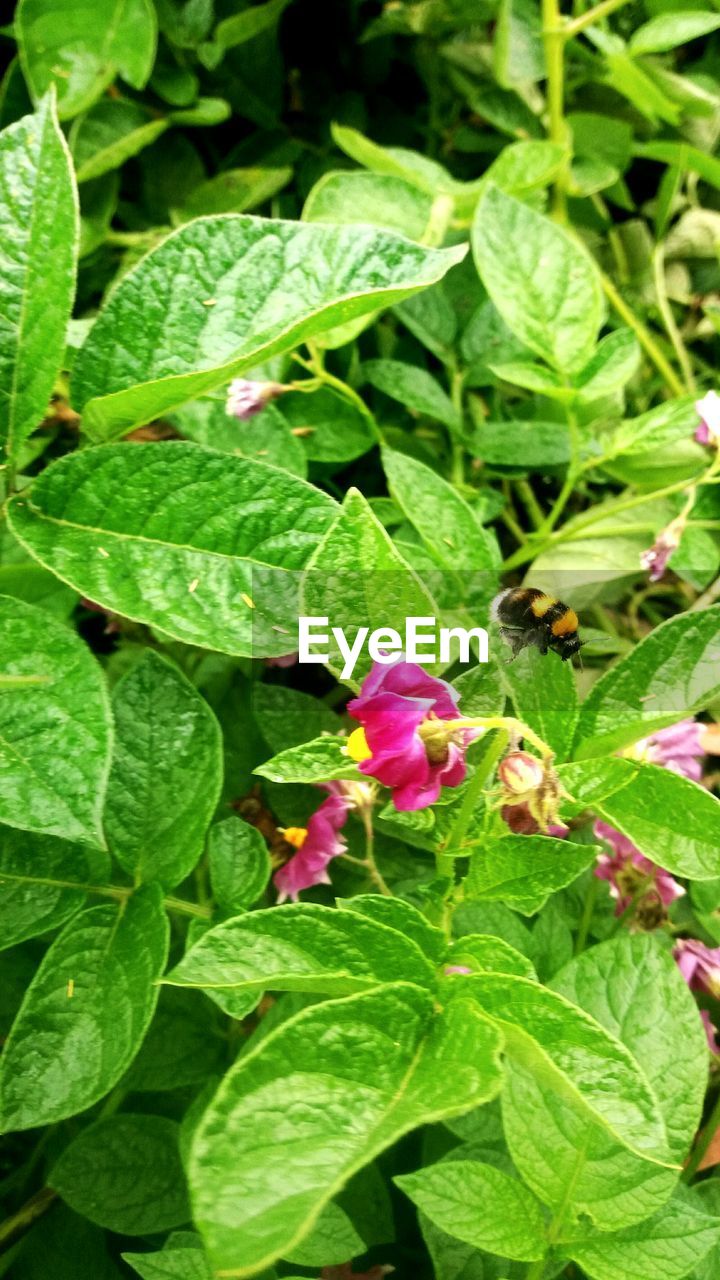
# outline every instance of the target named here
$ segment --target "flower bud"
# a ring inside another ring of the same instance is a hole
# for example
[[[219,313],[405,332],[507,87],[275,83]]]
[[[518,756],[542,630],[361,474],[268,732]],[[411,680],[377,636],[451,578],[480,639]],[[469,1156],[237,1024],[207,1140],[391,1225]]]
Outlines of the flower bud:
[[[228,389],[226,405],[226,413],[240,420],[246,420],[258,413],[272,400],[276,398],[284,392],[286,388],[277,382],[260,382],[240,378],[232,380]]]
[[[508,754],[500,763],[498,770],[498,776],[504,787],[515,796],[523,796],[542,786],[545,775],[543,764],[538,758],[523,751],[515,751]]]
[[[712,389],[701,399],[695,402],[695,408],[698,413],[700,421],[694,437],[698,443],[715,447],[720,447],[720,396]]]

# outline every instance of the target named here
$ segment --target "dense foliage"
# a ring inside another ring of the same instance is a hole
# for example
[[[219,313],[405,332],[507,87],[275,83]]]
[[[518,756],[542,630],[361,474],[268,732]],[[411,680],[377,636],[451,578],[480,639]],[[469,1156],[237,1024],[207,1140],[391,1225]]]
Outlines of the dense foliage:
[[[720,400],[713,387],[720,323],[720,14],[697,0],[574,0],[571,13],[537,0],[260,0],[20,0],[2,31],[6,68],[0,95],[0,438],[3,491],[0,543],[0,1275],[16,1280],[209,1280],[216,1276],[379,1280],[393,1266],[401,1280],[712,1280],[720,1274],[720,803],[714,794],[720,743]],[[455,650],[422,669],[395,641],[410,618],[490,632],[487,663]],[[499,590],[545,591],[518,632],[490,620]],[[297,661],[299,616],[326,619],[328,664]],[[583,663],[570,656],[578,613]]]

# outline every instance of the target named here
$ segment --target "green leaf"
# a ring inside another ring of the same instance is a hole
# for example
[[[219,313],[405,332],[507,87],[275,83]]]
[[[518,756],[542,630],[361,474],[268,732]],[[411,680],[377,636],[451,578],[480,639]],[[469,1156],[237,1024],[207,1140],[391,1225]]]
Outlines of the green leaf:
[[[268,201],[289,182],[293,175],[293,168],[262,168],[258,167],[225,170],[195,187],[179,209],[174,210],[173,221],[186,222],[198,216],[226,213],[242,213]]]
[[[710,880],[720,875],[720,801],[703,787],[664,767],[621,759],[610,762],[597,761],[598,765],[612,764],[616,786],[610,794],[587,798],[587,802],[598,815],[629,838],[646,857],[675,874],[698,880]],[[590,784],[597,775],[594,760],[562,766],[559,771],[563,784],[574,798],[578,799],[578,789]]]
[[[464,247],[433,251],[380,230],[329,227],[256,218],[248,215],[224,215],[199,219],[180,228],[124,275],[103,306],[73,370],[72,396],[76,407],[83,410],[83,429],[96,441],[114,438],[219,386],[235,376],[333,326],[393,304],[440,279],[465,253]]]
[[[680,1162],[685,1158],[700,1122],[707,1079],[707,1043],[695,1002],[675,961],[656,935],[623,933],[582,953],[555,977],[552,987],[598,1020],[610,1032],[618,1037],[636,1057],[657,1097],[664,1120],[671,1154]]]
[[[333,122],[331,126],[332,138],[339,148],[357,162],[375,173],[402,178],[435,200],[439,197],[453,202],[457,216],[465,218],[471,217],[481,189],[479,182],[462,182],[454,179],[442,165],[428,157],[412,150],[395,147],[384,147],[372,141],[357,130]]]
[[[517,420],[513,421],[485,422],[473,432],[468,447],[473,455],[495,466],[520,468],[525,471],[544,471],[549,468],[567,465],[570,458],[570,444],[568,431],[564,424],[552,422],[528,422]]]
[[[469,898],[501,901],[525,915],[535,914],[544,905],[551,893],[570,884],[593,862],[598,851],[595,846],[574,844],[564,839],[540,835],[508,835],[497,839],[487,838],[479,849],[474,850],[466,883],[466,892]]]
[[[166,131],[170,122],[166,119],[154,117],[133,101],[107,98],[97,102],[89,111],[74,122],[70,132],[70,142],[78,183],[83,183],[120,167],[129,159],[151,144]]]
[[[250,40],[275,25],[291,0],[267,0],[267,2],[255,5],[220,22],[214,33],[214,42],[224,50],[237,46]]]
[[[189,1247],[170,1247],[166,1245],[162,1250],[150,1253],[123,1253],[120,1257],[144,1280],[214,1280],[209,1263],[203,1250]]]
[[[593,1280],[679,1280],[701,1261],[720,1238],[720,1220],[696,1209],[691,1205],[672,1200],[651,1218],[613,1233],[587,1231],[581,1235],[579,1230],[561,1245],[562,1252],[577,1261]]]
[[[697,147],[692,146],[684,142],[659,141],[643,144],[636,144],[634,150],[636,155],[680,168],[682,170],[696,173],[716,188],[720,188],[720,160]]]
[[[559,760],[563,760],[569,754],[580,709],[574,673],[571,663],[549,662],[534,648],[526,648],[510,664],[505,660],[497,663],[497,676],[511,698],[516,716],[527,724],[552,748]],[[498,656],[503,651],[497,646]]]
[[[592,688],[581,709],[574,755],[581,759],[616,750],[707,707],[720,692],[720,605],[688,615],[679,615],[664,622],[643,639],[629,655],[606,671]]]
[[[462,991],[476,1000],[487,1017],[497,1023],[505,1038],[505,1051],[511,1062],[517,1061],[534,1077],[553,1088],[560,1097],[586,1110],[586,1118],[602,1125],[611,1136],[632,1151],[660,1165],[669,1166],[667,1139],[657,1100],[633,1055],[594,1019],[562,997],[532,981],[514,976],[488,974],[463,977]],[[607,1090],[610,1076],[613,1082],[612,1092]]]
[[[283,415],[292,430],[303,430],[302,438],[290,437],[300,444],[308,460],[331,463],[352,461],[372,448],[376,440],[368,421],[355,405],[329,388],[322,388],[310,395],[306,393],[289,394],[283,397],[282,404]]]
[[[189,1209],[178,1143],[179,1125],[161,1116],[122,1114],[102,1119],[82,1131],[65,1149],[50,1171],[48,1183],[74,1211],[100,1226],[124,1235],[143,1235],[167,1230],[188,1221]]]
[[[437,606],[419,578],[401,556],[360,492],[352,487],[346,495],[341,512],[308,563],[301,588],[301,607],[303,616],[328,617],[331,627],[342,628],[348,644],[354,645],[360,628],[367,626],[369,630],[394,628],[403,637],[407,617],[437,617]],[[344,672],[346,662],[337,645],[335,638],[331,636],[328,648],[331,671]],[[370,669],[371,661],[365,649],[359,657],[351,677],[359,681]]]
[[[123,1253],[120,1257],[144,1280],[214,1280],[212,1271],[203,1251],[192,1248],[165,1248],[160,1251],[151,1253]]]
[[[14,457],[20,445],[43,420],[64,355],[66,329],[73,303],[78,236],[78,204],[67,147],[57,122],[52,95],[45,97],[36,112],[9,126],[0,137],[0,211],[5,229],[6,250],[2,260],[3,324],[0,339],[0,444],[8,457]]]
[[[434,968],[415,942],[386,925],[356,913],[308,903],[299,903],[252,912],[225,922],[206,932],[168,975],[167,981],[175,985],[208,988],[231,988],[235,991],[257,993],[266,989],[302,991],[333,995],[347,995],[392,980],[404,980],[426,987],[434,984]]]
[[[542,140],[528,140],[513,143],[503,148],[484,174],[484,178],[508,194],[519,198],[548,185],[557,177],[567,154],[561,145]]]
[[[326,172],[312,188],[303,207],[302,217],[304,221],[339,225],[368,224],[405,235],[411,239],[421,241],[430,219],[432,196],[422,192],[403,178],[360,171]]]
[[[213,712],[195,688],[174,665],[149,649],[115,687],[113,698],[116,738],[104,816],[105,830],[112,854],[137,884],[157,880],[170,889],[181,882],[200,860],[208,827],[221,793],[223,767],[221,733]]]
[[[90,652],[77,635],[45,611],[7,597],[0,597],[0,820],[8,825],[70,840],[84,840],[104,848],[100,820],[108,770],[111,739],[110,709],[103,674]]]
[[[533,965],[527,957],[501,938],[486,934],[471,934],[465,934],[453,945],[451,953],[447,958],[448,965],[467,966],[475,972],[504,973],[515,975],[533,980],[537,978]],[[468,901],[469,907],[474,905],[473,901]],[[452,977],[465,975],[447,975]]]
[[[56,928],[80,910],[86,899],[85,884],[103,885],[109,878],[109,858],[102,851],[50,837],[34,835],[3,826],[0,830],[0,949],[5,949]]]
[[[363,376],[376,388],[413,411],[448,426],[451,431],[458,432],[462,429],[461,415],[452,403],[449,396],[433,376],[422,368],[396,360],[369,360],[362,365]]]
[[[567,374],[578,371],[590,358],[603,317],[603,299],[597,271],[585,249],[557,224],[491,185],[486,190],[476,212],[472,237],[474,255],[481,276],[491,298],[507,325],[518,338],[552,366]]]
[[[307,693],[282,685],[255,683],[252,693],[253,715],[263,737],[274,752],[279,753],[288,748],[301,745],[327,734],[337,735],[341,727],[341,722],[338,716],[327,704]]]
[[[15,15],[15,29],[21,66],[33,99],[38,100],[53,83],[57,88],[60,119],[70,118],[91,105],[118,74],[135,89],[142,89],[150,76],[155,56],[157,28],[154,6],[148,0],[110,0],[102,5],[81,8],[72,0],[20,0]]]
[[[98,604],[152,626],[181,641],[238,655],[288,653],[288,642],[279,631],[289,631],[297,617],[297,574],[329,525],[337,507],[325,494],[276,468],[195,445],[171,442],[157,444],[113,445],[74,453],[45,470],[32,487],[12,502],[11,527],[33,556]]]
[[[223,404],[215,399],[200,399],[183,406],[170,416],[172,421],[184,437],[197,443],[237,456],[247,457],[279,468],[303,479],[307,477],[307,461],[301,441],[292,435],[288,421],[276,404],[269,404],[259,413],[248,421],[240,422],[228,415]]]
[[[614,393],[622,388],[637,371],[640,361],[640,348],[634,333],[628,329],[618,329],[601,340],[591,358],[574,380],[582,401],[588,403]]]
[[[324,736],[307,743],[289,748],[256,767],[253,772],[276,783],[317,783],[339,779],[346,779],[358,782],[362,780],[357,764],[346,752],[347,738]]]
[[[634,31],[629,42],[629,51],[635,55],[658,53],[674,50],[679,45],[711,33],[720,27],[720,16],[713,12],[693,11],[681,12],[673,12],[659,13]]]
[[[518,1180],[489,1165],[478,1161],[457,1159],[433,1165],[417,1172],[396,1177],[394,1181],[432,1222],[442,1230],[478,1249],[522,1261],[540,1260],[546,1253],[545,1223],[538,1201]]]
[[[208,837],[208,855],[210,880],[214,898],[221,910],[235,914],[248,908],[264,893],[270,876],[271,866],[269,854],[264,839],[258,830],[237,817],[233,816],[211,827]]]
[[[499,555],[494,537],[480,525],[473,511],[457,491],[429,467],[408,455],[385,448],[381,453],[391,495],[418,532],[429,551],[448,569],[463,575],[471,575],[472,596],[488,597],[496,588],[499,565]]]
[[[135,1055],[152,1018],[159,990],[155,983],[164,969],[168,945],[168,931],[159,886],[147,886],[118,904],[90,908],[74,917],[47,951],[26,994],[0,1058],[0,1127],[4,1130],[26,1129],[53,1123],[84,1110],[104,1096],[119,1080]]]
[[[434,964],[440,964],[447,950],[447,945],[445,937],[441,930],[435,927],[410,903],[398,897],[386,897],[375,894],[359,894],[351,898],[338,900],[337,905],[339,909],[359,914],[379,923],[390,927],[418,945],[423,954]]]
[[[354,1172],[411,1129],[459,1114],[495,1095],[500,1083],[497,1033],[463,1000],[454,1001],[442,1014],[434,1012],[432,995],[407,984],[397,983],[366,994],[321,1004],[300,1013],[267,1037],[256,1050],[243,1056],[228,1073],[197,1128],[188,1169],[195,1215],[216,1268],[247,1277],[294,1248],[311,1229],[322,1208]],[[286,1143],[288,1115],[302,1115],[301,1127],[293,1126],[293,1144]]]
[[[285,1256],[291,1264],[307,1267],[342,1265],[349,1258],[356,1257],[365,1252],[365,1245],[347,1214],[340,1206],[331,1201],[322,1210],[311,1232]]]
[[[148,1032],[138,1053],[121,1083],[121,1089],[131,1092],[168,1092],[193,1086],[205,1087],[209,1079],[219,1076],[227,1064],[227,1043],[224,1026],[220,1025],[220,1017],[210,1001],[199,998],[197,992],[167,986],[161,989],[158,1005]]]

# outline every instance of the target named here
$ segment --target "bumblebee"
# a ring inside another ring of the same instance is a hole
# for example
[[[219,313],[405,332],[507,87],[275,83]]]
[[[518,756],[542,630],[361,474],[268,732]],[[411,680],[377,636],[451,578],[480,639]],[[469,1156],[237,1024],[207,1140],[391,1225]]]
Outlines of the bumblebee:
[[[501,635],[512,647],[512,661],[524,647],[535,645],[544,656],[550,649],[566,661],[579,651],[582,643],[578,635],[578,619],[576,613],[560,600],[535,588],[510,588],[501,592],[493,601],[491,607],[491,618],[500,624]]]

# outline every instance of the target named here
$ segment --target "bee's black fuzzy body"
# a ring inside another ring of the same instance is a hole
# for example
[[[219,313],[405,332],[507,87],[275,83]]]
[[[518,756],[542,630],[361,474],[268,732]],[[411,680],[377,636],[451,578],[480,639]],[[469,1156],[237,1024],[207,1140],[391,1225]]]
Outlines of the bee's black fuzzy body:
[[[512,661],[523,648],[535,645],[544,656],[550,649],[559,655],[564,662],[570,659],[579,651],[582,643],[578,635],[578,620],[575,611],[558,599],[536,588],[507,588],[492,601],[491,617],[500,624],[501,635],[512,647]]]

